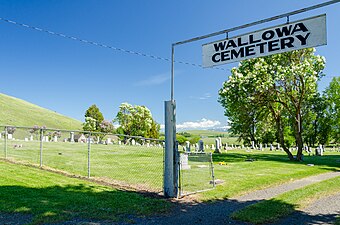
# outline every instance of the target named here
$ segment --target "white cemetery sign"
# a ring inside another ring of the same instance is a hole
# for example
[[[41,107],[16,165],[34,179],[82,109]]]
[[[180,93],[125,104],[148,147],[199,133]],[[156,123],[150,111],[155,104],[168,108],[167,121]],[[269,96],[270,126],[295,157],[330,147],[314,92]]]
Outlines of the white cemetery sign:
[[[326,15],[325,14],[305,19],[257,31],[228,39],[226,39],[202,45],[203,57],[203,67],[210,67],[235,62],[247,59],[266,56],[279,53],[295,50],[319,46],[327,44],[326,31]]]

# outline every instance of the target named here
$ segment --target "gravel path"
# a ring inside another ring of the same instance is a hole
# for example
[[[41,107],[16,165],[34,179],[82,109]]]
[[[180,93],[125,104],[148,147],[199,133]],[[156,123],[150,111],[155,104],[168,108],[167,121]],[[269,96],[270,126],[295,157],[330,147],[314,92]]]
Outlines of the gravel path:
[[[253,204],[262,200],[269,199],[277,195],[318,182],[338,176],[340,176],[340,171],[336,172],[332,172],[306,178],[263,190],[253,192],[246,195],[217,202],[208,204],[204,203],[191,204],[187,203],[178,203],[168,215],[164,215],[142,218],[130,217],[128,223],[115,223],[108,221],[94,221],[79,219],[75,219],[70,221],[54,224],[57,225],[72,225],[76,224],[87,225],[97,225],[124,224],[129,225],[133,224],[148,225],[174,225],[179,224],[183,225],[196,224],[231,224],[238,225],[249,224],[230,219],[229,216],[232,212],[239,210],[248,205]],[[327,198],[321,199],[302,211],[298,211],[286,218],[276,223],[277,225],[292,224],[330,224],[340,212],[340,194]],[[24,217],[14,214],[0,214],[0,225],[4,224],[13,225],[25,224],[31,217]],[[21,222],[16,219],[23,219]]]

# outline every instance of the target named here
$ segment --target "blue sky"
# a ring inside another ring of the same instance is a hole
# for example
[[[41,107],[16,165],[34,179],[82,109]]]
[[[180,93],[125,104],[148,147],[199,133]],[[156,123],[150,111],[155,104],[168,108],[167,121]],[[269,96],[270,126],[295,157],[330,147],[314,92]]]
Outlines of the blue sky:
[[[0,21],[0,92],[23,99],[38,105],[77,119],[83,121],[86,109],[93,104],[97,104],[106,119],[113,120],[122,102],[147,106],[158,123],[164,124],[164,101],[170,99],[170,62],[112,50],[67,39]],[[325,1],[305,0],[288,0],[284,1],[262,0],[255,1],[245,0],[212,0],[208,1],[180,0],[163,1],[149,0],[100,1],[78,0],[39,0],[0,0],[0,17],[18,22],[115,47],[167,58],[171,58],[171,43],[229,28],[320,3]],[[202,128],[212,126],[226,126],[226,119],[223,114],[223,109],[217,101],[219,89],[230,74],[230,69],[238,63],[221,66],[225,70],[207,69],[179,64],[175,64],[175,99],[177,103],[177,123],[179,128]],[[339,39],[340,3],[291,17],[290,21],[326,13],[327,17],[327,27],[328,45],[317,48],[317,53],[326,57],[327,62],[325,71],[326,75],[320,82],[320,90],[324,89],[334,76],[339,76],[339,66],[340,50]],[[225,37],[221,35],[216,37],[177,47],[175,58],[179,61],[201,64],[201,45]],[[283,23],[285,18],[277,21],[230,33],[229,37]]]

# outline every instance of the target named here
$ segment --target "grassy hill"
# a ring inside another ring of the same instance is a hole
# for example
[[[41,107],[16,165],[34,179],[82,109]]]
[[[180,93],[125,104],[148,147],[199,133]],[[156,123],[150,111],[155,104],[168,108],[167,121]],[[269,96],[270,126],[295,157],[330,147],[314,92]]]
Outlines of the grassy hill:
[[[81,122],[75,119],[70,118],[52,111],[38,106],[23,100],[0,93],[0,125],[28,126],[32,126],[36,125],[41,126],[45,126],[49,128],[68,129],[76,130],[81,129]]]

